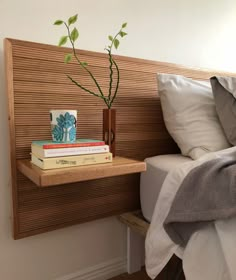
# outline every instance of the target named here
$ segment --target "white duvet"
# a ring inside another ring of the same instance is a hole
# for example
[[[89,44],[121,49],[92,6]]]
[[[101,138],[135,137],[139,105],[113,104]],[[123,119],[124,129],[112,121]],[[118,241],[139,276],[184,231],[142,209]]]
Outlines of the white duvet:
[[[193,234],[185,249],[173,243],[164,230],[163,223],[167,216],[176,193],[181,183],[190,170],[204,162],[219,157],[223,154],[226,154],[235,150],[236,152],[236,147],[232,147],[221,151],[207,154],[197,160],[183,164],[169,172],[164,182],[159,196],[157,201],[145,242],[146,260],[145,262],[148,275],[153,279],[159,274],[174,253],[182,259],[186,280],[236,280],[236,217],[231,219],[219,220]]]

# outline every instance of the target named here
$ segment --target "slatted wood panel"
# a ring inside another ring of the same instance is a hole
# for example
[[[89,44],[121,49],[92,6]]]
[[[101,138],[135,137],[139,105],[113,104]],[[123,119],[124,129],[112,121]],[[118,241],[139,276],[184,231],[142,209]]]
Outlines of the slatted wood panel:
[[[123,176],[57,186],[45,189],[40,189],[16,170],[16,160],[30,158],[30,145],[33,140],[50,139],[49,109],[78,109],[78,128],[77,137],[84,138],[102,138],[102,110],[104,106],[103,102],[76,87],[67,79],[65,74],[69,74],[91,89],[95,89],[94,85],[88,75],[74,62],[64,65],[63,58],[68,49],[41,44],[10,39],[6,39],[5,44],[7,91],[9,103],[9,119],[11,146],[12,180],[14,215],[14,238],[20,238],[95,219],[118,214],[139,208],[139,174]],[[156,73],[161,72],[181,74],[198,79],[208,79],[213,73],[181,67],[175,65],[119,56],[115,56],[120,69],[120,88],[113,107],[117,110],[117,137],[116,150],[117,155],[139,159],[143,159],[154,155],[177,152],[177,148],[165,129],[157,90]],[[94,73],[104,89],[108,89],[109,79],[108,62],[106,54],[84,51],[78,51],[82,61],[88,61],[89,69]]]

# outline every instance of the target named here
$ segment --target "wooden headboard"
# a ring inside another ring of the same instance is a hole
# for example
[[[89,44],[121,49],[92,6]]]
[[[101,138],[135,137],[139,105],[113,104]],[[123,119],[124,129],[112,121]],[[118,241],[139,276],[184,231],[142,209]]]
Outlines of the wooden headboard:
[[[78,109],[78,122],[77,137],[102,139],[102,110],[104,106],[100,100],[79,89],[68,80],[65,74],[69,74],[91,89],[94,85],[86,74],[75,62],[64,64],[64,56],[68,49],[42,44],[11,39],[5,39],[5,54],[7,85],[7,91],[9,103],[9,118],[12,174],[12,189],[14,221],[14,238],[17,239],[71,225],[109,216],[136,209],[140,207],[139,196],[139,175],[137,174],[116,177],[44,188],[39,188],[17,170],[16,160],[30,158],[30,145],[33,140],[47,139],[51,138],[50,132],[49,109]],[[178,149],[166,130],[163,120],[158,93],[156,78],[156,72],[180,74],[197,79],[207,79],[216,73],[185,68],[176,65],[120,56],[115,57],[120,69],[120,88],[113,107],[117,109],[117,137],[116,150],[117,155],[139,159],[166,153],[176,153]],[[88,62],[89,68],[96,76],[103,88],[108,88],[108,60],[106,54],[78,50],[81,60]]]

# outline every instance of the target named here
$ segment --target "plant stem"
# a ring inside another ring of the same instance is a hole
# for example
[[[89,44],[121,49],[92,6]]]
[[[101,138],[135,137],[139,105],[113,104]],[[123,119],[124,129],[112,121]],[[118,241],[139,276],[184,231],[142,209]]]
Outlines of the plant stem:
[[[119,83],[119,71],[118,67],[113,58],[111,53],[114,42],[117,37],[120,33],[122,29],[120,29],[117,33],[113,39],[111,44],[110,49],[106,48],[107,51],[109,56],[110,68],[109,66],[110,72],[110,76],[109,91],[108,100],[109,104],[109,108],[111,108],[113,102],[116,95]],[[117,78],[117,82],[115,91],[112,100],[111,98],[112,92],[113,74],[113,68],[112,70],[113,63],[115,64],[118,76]]]
[[[107,49],[109,57],[110,67],[109,65],[110,73],[110,78],[109,87],[109,91],[108,100],[110,104],[110,100],[112,92],[113,75],[113,68],[112,70],[113,62],[112,56],[111,53],[111,48],[110,50],[108,49]]]
[[[117,91],[118,91],[120,76],[119,69],[117,64],[113,58],[112,59],[117,71],[117,81],[115,91],[112,99],[109,104],[110,106],[111,107],[115,98],[116,98]]]
[[[77,82],[71,77],[68,75],[66,76],[76,85],[83,90],[93,95],[102,99],[103,99],[109,109],[109,106],[107,98],[104,96],[102,96],[91,91],[81,85]]]
[[[98,83],[93,75],[90,71],[90,70],[87,69],[79,59],[76,53],[73,40],[71,39],[69,27],[65,21],[64,23],[67,29],[69,39],[71,43],[73,51],[74,57],[75,57],[77,61],[83,69],[87,71],[92,79],[96,85],[101,95],[101,98],[105,100],[104,97],[105,99],[105,97]],[[99,96],[98,94],[97,96]]]

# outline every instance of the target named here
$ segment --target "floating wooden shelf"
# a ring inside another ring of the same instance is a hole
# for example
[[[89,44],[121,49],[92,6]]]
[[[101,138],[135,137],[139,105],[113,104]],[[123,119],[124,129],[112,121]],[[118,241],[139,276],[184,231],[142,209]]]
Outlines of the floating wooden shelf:
[[[19,160],[17,162],[17,168],[27,177],[34,182],[37,186],[42,187],[47,187],[75,182],[84,181],[109,177],[129,174],[142,172],[146,170],[146,163],[141,161],[120,157],[115,157],[112,163],[99,164],[75,167],[64,168],[47,170],[43,170],[31,163],[29,159]]]

